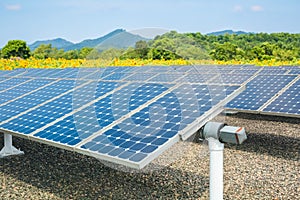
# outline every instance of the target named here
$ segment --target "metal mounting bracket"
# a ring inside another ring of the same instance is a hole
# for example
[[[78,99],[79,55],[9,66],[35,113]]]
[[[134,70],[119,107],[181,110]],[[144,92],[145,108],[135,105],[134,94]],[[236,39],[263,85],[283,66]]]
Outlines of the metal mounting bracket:
[[[4,133],[4,146],[0,152],[0,158],[2,158],[13,155],[20,155],[25,153],[19,149],[15,148],[12,144],[12,135],[10,134]]]

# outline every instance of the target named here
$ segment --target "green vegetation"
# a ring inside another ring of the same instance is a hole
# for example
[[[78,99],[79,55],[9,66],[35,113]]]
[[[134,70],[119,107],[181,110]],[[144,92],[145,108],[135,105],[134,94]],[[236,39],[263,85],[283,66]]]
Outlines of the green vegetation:
[[[246,34],[237,35],[233,34],[229,35],[229,34],[214,36],[216,35],[203,35],[200,33],[190,33],[180,34],[173,31],[156,38],[149,43],[158,44],[163,48],[172,50],[179,55],[188,55],[184,59],[209,59],[225,61],[232,60],[266,60],[275,59],[280,61],[299,60],[300,58],[300,34],[278,33],[266,34],[268,33]]]
[[[124,48],[111,47],[103,48],[103,44],[98,48],[84,47],[79,50],[72,50],[66,51],[52,47],[51,44],[42,44],[31,52],[24,41],[17,40],[9,41],[7,45],[2,49],[1,57],[6,58],[15,57],[28,58],[30,55],[37,59],[55,58],[74,59],[81,59],[85,58],[90,59],[105,59],[110,60],[115,58],[124,59],[139,59],[162,60],[172,60],[180,58],[187,60],[209,60],[228,61],[232,60],[241,61],[250,61],[255,60],[262,61],[266,60],[287,61],[300,61],[300,34],[278,33],[267,34],[267,33],[232,34],[218,35],[204,35],[200,33],[178,33],[174,30],[163,35],[159,36],[149,41],[137,41],[134,47]]]
[[[25,41],[19,40],[10,40],[3,48],[1,51],[1,57],[8,59],[6,58],[16,57],[25,59],[30,57],[30,50]]]

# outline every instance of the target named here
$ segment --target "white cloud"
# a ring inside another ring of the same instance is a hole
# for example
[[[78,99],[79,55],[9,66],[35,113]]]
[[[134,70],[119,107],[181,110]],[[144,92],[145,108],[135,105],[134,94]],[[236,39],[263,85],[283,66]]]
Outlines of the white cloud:
[[[240,5],[235,5],[233,9],[235,12],[239,12],[243,11],[243,7]]]
[[[5,7],[7,10],[16,11],[20,10],[21,9],[21,5],[19,4],[11,4],[9,5],[5,5]]]
[[[254,12],[259,12],[264,10],[262,6],[258,5],[253,5],[252,7],[251,5],[251,10]]]

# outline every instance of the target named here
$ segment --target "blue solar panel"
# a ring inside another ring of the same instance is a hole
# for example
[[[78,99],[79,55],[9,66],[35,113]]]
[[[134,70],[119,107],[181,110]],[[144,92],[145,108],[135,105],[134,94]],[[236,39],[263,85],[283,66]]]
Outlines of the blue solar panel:
[[[260,107],[264,105],[267,101],[275,95],[283,88],[294,79],[295,79],[296,76],[288,75],[259,75],[247,84],[246,89],[245,91],[244,91],[234,99],[230,102],[227,104],[227,108],[242,110],[245,110],[258,111]]]
[[[255,68],[257,69],[249,68],[250,69],[246,68],[242,69],[237,69],[233,70],[230,74],[232,75],[239,74],[245,74],[252,75],[257,72],[260,68],[258,67]]]
[[[267,74],[282,75],[288,73],[288,70],[284,68],[280,67],[264,67],[260,72],[260,74],[264,74],[269,75]]]
[[[165,72],[172,71],[172,67],[160,66],[154,66],[149,68],[150,70],[150,72],[157,73],[161,73]]]
[[[28,77],[45,78],[76,78],[77,76],[77,72],[80,70],[76,68],[67,68],[65,69],[26,69],[22,75],[20,76],[24,77]]]
[[[130,74],[129,76],[124,79],[124,80],[129,81],[146,81],[156,75],[155,73],[133,73],[135,74]]]
[[[59,81],[54,83],[41,89],[20,98],[7,104],[0,106],[0,121],[2,122],[33,107],[38,105],[67,91],[73,88],[75,81],[67,80],[61,80]]]
[[[109,95],[104,98],[102,98],[93,104],[82,109],[70,116],[68,116],[64,119],[34,134],[35,137],[43,138],[55,142],[71,145],[76,145],[84,139],[91,136],[99,131],[127,114],[168,89],[166,86],[155,84],[132,83],[116,91],[113,95]],[[55,136],[52,136],[54,132]],[[60,140],[57,139],[59,136]]]
[[[293,74],[300,75],[300,68],[296,69],[293,69],[289,71],[289,74]]]
[[[24,83],[26,81],[31,80],[28,78],[7,78],[7,79],[2,81],[0,84],[0,91],[6,90],[10,88],[15,87],[17,85]]]
[[[224,74],[216,75],[215,78],[210,81],[210,83],[221,84],[242,84],[248,80],[253,74],[251,73],[249,74],[233,74],[227,75],[229,74]]]
[[[31,69],[27,70],[14,70],[7,73],[0,73],[0,130],[13,132],[21,136],[63,148],[72,150],[117,163],[139,168],[144,166],[170,146],[180,139],[185,139],[190,135],[189,130],[195,130],[195,123],[200,124],[219,113],[225,103],[239,92],[242,84],[250,80],[246,90],[228,104],[231,109],[251,111],[262,111],[268,113],[299,114],[299,80],[288,88],[288,84],[296,80],[297,75],[286,75],[290,73],[297,73],[298,67],[259,67],[238,65],[240,66],[183,66],[125,67],[68,69],[52,70]]]
[[[102,80],[121,80],[125,78],[130,75],[132,74],[120,72],[113,72],[113,73],[107,76],[102,78]]]
[[[132,118],[125,120],[82,146],[80,148],[98,152],[99,154],[117,157],[120,159],[128,160],[128,162],[133,162],[137,163],[149,156],[162,145],[163,145],[177,135],[181,116],[180,115],[179,104],[175,100],[174,109],[170,107],[166,108],[167,113],[154,112],[152,117],[158,118],[152,123],[150,119],[150,112],[149,107],[143,109],[139,112],[132,116]],[[158,106],[151,105],[152,110],[160,110],[159,104],[163,108],[174,102],[176,96],[170,93],[154,103]],[[162,113],[165,119],[163,123],[160,119]],[[177,113],[179,117],[173,117],[172,113]]]
[[[19,68],[21,69],[12,70],[8,71],[7,70],[5,74],[2,75],[10,77],[21,75],[27,70],[25,69]]]
[[[28,93],[41,87],[52,82],[53,82],[53,80],[37,79],[35,80],[30,80],[26,82],[22,82],[18,87],[14,87],[10,89],[0,91],[0,105],[4,103],[8,102],[23,95]],[[7,83],[4,85],[2,85],[0,82],[0,88],[1,86],[5,86]]]
[[[284,92],[281,94],[274,100],[265,108],[261,111],[266,112],[275,113],[292,114],[300,115],[300,80],[298,80],[292,85]]]
[[[213,78],[217,75],[215,74],[201,74],[195,73],[193,74],[188,74],[182,77],[179,81],[179,82],[190,83],[207,83]]]
[[[119,83],[104,82],[94,83],[94,82],[83,86],[73,91],[39,107],[20,116],[16,119],[11,120],[5,124],[0,125],[1,128],[11,130],[25,134],[30,134],[34,131],[59,118],[71,112],[75,109],[81,107],[85,105],[94,99],[104,95],[114,89],[120,85]],[[30,129],[23,129],[26,127],[30,127]]]
[[[175,72],[187,72],[192,71],[190,70],[194,67],[192,66],[172,66],[172,70],[170,71]]]
[[[152,155],[159,151],[160,147],[179,140],[178,133],[206,112],[213,107],[211,99],[207,94],[209,89],[204,85],[195,85],[191,86],[186,84],[175,89],[134,114],[129,118],[122,121],[108,130],[82,145],[81,146],[82,151],[88,151],[97,153],[101,157],[116,157],[124,162],[138,165],[142,165],[145,160],[151,161],[154,157]],[[236,86],[231,86],[227,88],[223,88],[222,86],[215,86],[217,90],[223,90],[224,94],[228,95],[240,87]],[[219,101],[223,100],[225,98],[220,98]]]
[[[179,79],[183,77],[181,76],[185,75],[181,73],[161,73],[157,75],[150,79],[149,82],[175,82]]]
[[[1,77],[0,75],[0,85],[1,83],[1,82],[5,81],[9,78],[5,77]]]

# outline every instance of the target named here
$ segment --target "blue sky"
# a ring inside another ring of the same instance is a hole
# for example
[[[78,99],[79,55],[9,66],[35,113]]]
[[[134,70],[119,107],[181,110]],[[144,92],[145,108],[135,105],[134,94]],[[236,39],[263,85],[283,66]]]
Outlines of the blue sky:
[[[129,31],[132,30],[154,27],[181,32],[198,32],[205,33],[227,29],[239,30],[253,32],[283,32],[300,33],[300,27],[299,23],[300,15],[300,0],[294,0],[195,0],[85,0],[0,0],[0,47],[4,46],[8,40],[15,39],[25,40],[29,44],[37,40],[50,39],[60,37],[73,42],[78,42],[88,38],[96,38],[104,35],[118,28],[122,28]]]

